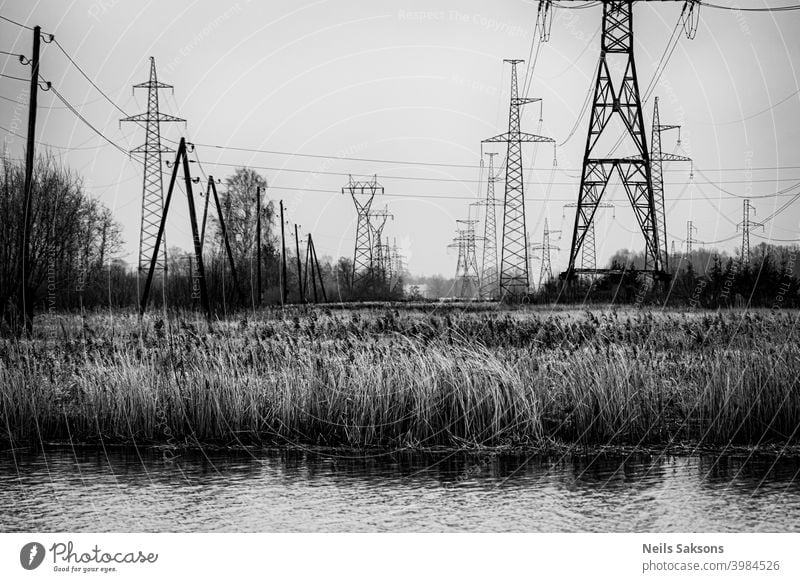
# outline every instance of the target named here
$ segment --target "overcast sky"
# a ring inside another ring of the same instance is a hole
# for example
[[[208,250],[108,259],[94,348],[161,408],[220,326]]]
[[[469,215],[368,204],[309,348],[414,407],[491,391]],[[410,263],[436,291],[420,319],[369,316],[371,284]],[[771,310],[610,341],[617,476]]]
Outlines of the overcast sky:
[[[51,33],[98,85],[129,115],[146,111],[146,93],[130,86],[148,80],[148,56],[155,56],[160,80],[176,87],[161,93],[161,111],[187,119],[189,124],[164,124],[163,136],[222,146],[196,148],[204,171],[222,179],[238,165],[257,167],[270,184],[269,199],[284,199],[291,220],[314,234],[319,255],[352,256],[356,215],[352,200],[339,193],[348,173],[360,176],[376,174],[387,192],[375,207],[387,206],[394,216],[384,232],[399,241],[413,273],[453,275],[457,255],[446,247],[455,234],[456,219],[467,218],[470,202],[485,195],[485,172],[479,172],[480,140],[507,130],[510,69],[503,58],[530,58],[538,2],[469,0],[428,2],[350,1],[235,2],[4,0],[0,14]],[[795,63],[800,62],[800,12],[743,13],[702,8],[696,40],[681,37],[644,110],[649,134],[654,96],[660,96],[661,122],[682,124],[682,146],[676,147],[677,134],[664,133],[663,150],[693,156],[696,176],[690,182],[688,164],[669,163],[665,173],[669,240],[685,238],[687,220],[694,220],[699,241],[727,240],[715,246],[731,252],[739,245],[735,225],[741,220],[742,198],[750,195],[758,217],[766,217],[798,191],[798,186],[779,196],[759,198],[800,183],[800,89]],[[543,123],[536,104],[525,107],[522,130],[554,137],[559,144],[557,170],[553,171],[553,147],[525,146],[526,184],[528,227],[532,243],[540,241],[545,217],[552,228],[563,230],[553,262],[554,271],[566,266],[575,209],[562,207],[576,200],[589,115],[572,131],[594,78],[600,45],[601,7],[580,10],[555,9],[550,42],[541,45],[527,95],[543,98]],[[84,177],[88,190],[114,210],[125,231],[125,260],[136,263],[143,167],[104,142],[49,93],[41,93],[37,140],[55,146],[63,161]],[[97,128],[126,150],[144,142],[144,130],[132,124],[119,125],[120,113],[98,94],[53,44],[43,44],[41,73]],[[636,54],[640,88],[647,88],[676,25],[682,2],[638,2],[635,7]],[[617,209],[602,211],[597,223],[598,261],[603,264],[617,248],[643,249],[643,242],[622,189],[607,193]],[[0,77],[0,127],[8,156],[22,158],[24,139],[7,134],[10,128],[25,136],[27,109],[9,100],[26,100],[26,83]],[[765,237],[799,239],[800,201],[766,224]],[[32,33],[0,20],[0,50],[30,55]],[[170,212],[168,243],[189,248],[191,237],[183,195]],[[3,56],[3,74],[23,77],[30,73],[11,56]],[[370,162],[295,156],[291,153],[367,158],[386,161]],[[225,147],[264,149],[286,154],[237,151]],[[527,64],[520,66],[520,85],[528,74]]]

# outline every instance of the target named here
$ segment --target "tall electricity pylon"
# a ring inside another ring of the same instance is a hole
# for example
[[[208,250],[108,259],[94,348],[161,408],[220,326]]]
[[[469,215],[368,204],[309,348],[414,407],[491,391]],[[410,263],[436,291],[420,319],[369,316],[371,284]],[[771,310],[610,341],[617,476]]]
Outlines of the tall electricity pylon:
[[[589,225],[581,252],[581,260],[580,267],[582,271],[588,274],[591,279],[594,279],[597,269],[595,225],[596,221],[593,218]],[[615,209],[614,205],[610,203],[598,203],[597,208],[608,208]],[[577,208],[577,203],[564,204],[564,208]]]
[[[144,153],[144,170],[138,270],[141,274],[152,258],[163,210],[162,159],[160,154],[174,151],[161,144],[160,124],[167,122],[186,122],[182,119],[159,112],[159,89],[171,89],[174,87],[157,81],[155,59],[150,56],[150,76],[148,82],[135,85],[132,88],[144,88],[148,90],[148,103],[147,112],[121,119],[121,122],[136,122],[144,125],[146,130],[145,144],[134,149],[130,153]],[[156,265],[156,270],[165,271],[167,266],[166,257],[166,241]]]
[[[372,258],[373,262],[372,267],[377,276],[383,280],[387,280],[387,248],[382,241],[382,234],[388,219],[393,219],[393,215],[388,212],[388,207],[381,210],[368,212],[371,237],[373,244]]]
[[[542,243],[532,245],[532,249],[541,251],[541,263],[539,277],[537,287],[541,289],[544,283],[552,279],[553,275],[551,261],[551,250],[559,250],[561,249],[551,243],[551,234],[561,233],[561,230],[550,230],[548,224],[548,220],[545,218]]]
[[[522,152],[521,143],[547,142],[555,144],[552,138],[520,132],[520,106],[541,100],[537,98],[518,97],[517,65],[523,60],[512,59],[503,61],[510,63],[512,68],[508,132],[484,140],[485,143],[507,143],[502,249],[500,272],[500,290],[501,298],[520,299],[528,292],[529,286],[528,244],[525,211]]]
[[[350,175],[348,184],[342,188],[342,192],[351,194],[357,213],[357,224],[354,253],[352,283],[355,288],[365,282],[369,282],[373,276],[373,248],[371,234],[370,211],[375,194],[383,194],[384,188],[377,183],[376,175],[369,181],[355,181]]]
[[[748,198],[743,201],[743,221],[736,228],[741,228],[742,232],[741,261],[743,266],[749,265],[751,259],[750,240],[750,230],[754,227],[759,227],[763,229],[763,223],[752,221],[749,213],[756,214],[756,209],[750,203]]]
[[[473,203],[477,206],[485,206],[484,229],[484,240],[482,256],[480,286],[480,298],[496,299],[500,297],[496,224],[496,206],[503,204],[495,199],[495,183],[501,179],[500,174],[496,175],[494,171],[493,160],[496,153],[487,153],[489,164],[486,199]]]
[[[693,161],[689,157],[662,152],[661,143],[661,133],[673,129],[678,129],[678,145],[680,145],[680,125],[661,125],[658,104],[659,98],[655,96],[651,138],[651,161],[653,188],[653,193],[655,200],[657,222],[659,229],[659,241],[662,264],[665,272],[669,272],[669,255],[667,247],[667,236],[665,202],[665,193],[662,163],[666,161]]]
[[[479,294],[479,278],[476,253],[476,245],[475,224],[479,221],[473,220],[457,220],[457,235],[450,247],[458,248],[458,259],[455,280],[457,297],[473,299]]]
[[[687,221],[687,222],[687,231],[685,243],[686,243],[686,254],[687,258],[691,258],[691,255],[693,251],[693,244],[702,242],[694,238],[694,236],[697,232],[697,229],[694,225],[692,220]]]
[[[645,271],[657,279],[668,278],[660,241],[661,229],[659,225],[653,186],[650,151],[647,146],[642,108],[634,56],[632,0],[618,1],[604,0],[600,59],[595,86],[579,191],[577,209],[567,270],[561,276],[570,281],[583,271],[575,265],[598,205],[607,188],[612,175],[618,174],[624,187],[645,240]],[[606,129],[614,118],[621,124],[622,134],[616,146],[602,150],[597,145],[601,137],[607,137]],[[696,0],[689,0],[684,3],[682,19],[687,36],[693,37],[696,30]],[[635,156],[614,153],[624,139],[634,148]],[[545,2],[540,4],[540,19],[545,16],[552,4]],[[612,70],[624,72],[612,75]],[[547,34],[542,30],[543,41]]]

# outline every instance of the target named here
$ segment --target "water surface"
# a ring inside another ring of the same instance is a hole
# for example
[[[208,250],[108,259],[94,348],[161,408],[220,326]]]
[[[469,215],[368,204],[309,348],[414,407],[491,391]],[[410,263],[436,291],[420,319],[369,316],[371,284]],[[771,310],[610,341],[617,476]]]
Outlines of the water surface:
[[[459,454],[423,454],[401,453],[361,455],[299,450],[194,451],[172,458],[152,449],[55,448],[37,452],[0,452],[0,531],[153,532],[249,531],[258,532],[312,531],[509,532],[788,531],[800,531],[800,458],[731,456],[590,456],[559,458],[513,456],[481,457]]]

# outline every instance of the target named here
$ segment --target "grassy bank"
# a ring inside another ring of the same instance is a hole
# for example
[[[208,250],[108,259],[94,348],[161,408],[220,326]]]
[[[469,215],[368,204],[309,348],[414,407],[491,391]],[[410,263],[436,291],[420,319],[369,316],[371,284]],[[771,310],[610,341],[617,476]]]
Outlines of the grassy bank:
[[[554,444],[645,446],[691,442],[703,445],[797,443],[800,438],[800,349],[797,340],[798,313],[757,312],[690,313],[633,311],[498,311],[430,313],[379,308],[359,311],[263,312],[253,319],[217,322],[211,332],[203,323],[182,317],[165,325],[152,315],[141,328],[133,315],[60,316],[44,318],[34,339],[3,339],[0,351],[0,437],[9,446],[61,440],[181,444],[298,443],[356,447],[498,446],[539,447]]]

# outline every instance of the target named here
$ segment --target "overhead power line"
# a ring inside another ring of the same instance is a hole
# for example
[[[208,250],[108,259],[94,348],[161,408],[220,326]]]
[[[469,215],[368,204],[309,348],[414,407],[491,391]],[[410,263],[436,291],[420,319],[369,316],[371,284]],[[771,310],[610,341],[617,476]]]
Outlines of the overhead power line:
[[[725,10],[747,12],[774,12],[785,11],[800,10],[800,4],[791,5],[774,7],[749,7],[729,6],[719,5],[702,1],[699,3],[705,7]]]
[[[4,16],[0,15],[0,20],[2,20],[15,25],[31,31],[33,30],[33,28],[24,24],[18,22]]]

